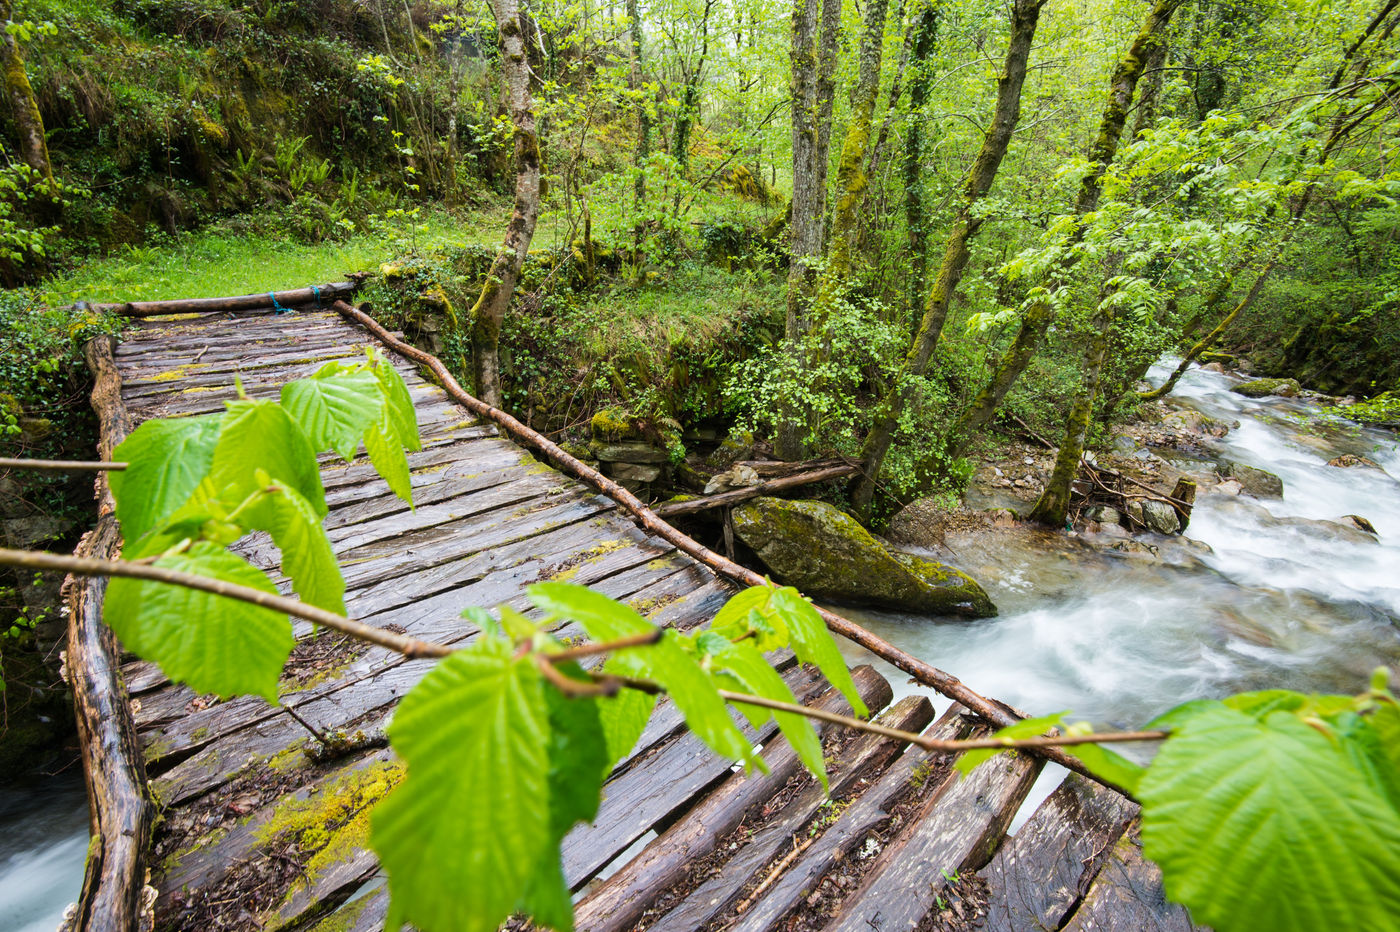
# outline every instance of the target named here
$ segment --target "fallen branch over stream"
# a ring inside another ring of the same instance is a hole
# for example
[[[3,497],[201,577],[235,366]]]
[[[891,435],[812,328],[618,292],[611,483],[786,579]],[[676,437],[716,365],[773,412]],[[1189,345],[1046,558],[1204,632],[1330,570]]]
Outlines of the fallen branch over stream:
[[[765,481],[754,485],[679,502],[664,504],[655,509],[655,514],[664,519],[736,504],[743,501],[785,490],[826,480],[848,476],[860,472],[859,465],[842,463],[832,466]]]

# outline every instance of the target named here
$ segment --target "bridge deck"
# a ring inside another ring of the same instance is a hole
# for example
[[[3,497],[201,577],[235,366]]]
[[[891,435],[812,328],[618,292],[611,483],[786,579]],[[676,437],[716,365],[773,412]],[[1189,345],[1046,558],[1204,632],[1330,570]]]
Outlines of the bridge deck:
[[[1009,844],[1004,832],[1041,768],[1036,758],[998,758],[958,782],[950,758],[862,734],[824,733],[833,772],[829,802],[768,725],[752,735],[773,771],[766,778],[736,773],[683,730],[675,709],[663,701],[633,753],[609,776],[599,820],[565,839],[565,872],[576,891],[579,929],[840,929],[1191,929],[1185,913],[1162,899],[1159,875],[1137,852],[1130,801],[1076,777],[1064,783]],[[130,660],[124,670],[155,796],[163,810],[151,856],[157,929],[376,929],[383,925],[387,897],[375,858],[366,848],[366,812],[402,774],[392,752],[375,739],[400,698],[430,665],[298,625],[298,643],[282,682],[282,702],[319,730],[370,736],[356,752],[326,762],[306,753],[317,744],[292,716],[251,696],[220,703],[170,683],[150,664]],[[525,610],[524,587],[539,580],[568,578],[629,602],[657,623],[687,629],[710,617],[733,588],[666,543],[643,532],[610,500],[545,466],[456,405],[392,353],[416,402],[424,449],[410,455],[416,510],[396,499],[365,462],[321,461],[330,512],[326,524],[346,577],[350,616],[432,640],[462,644],[477,633],[460,615],[464,607],[506,604]],[[268,396],[329,360],[360,355],[376,338],[325,310],[278,314],[263,310],[141,321],[117,348],[123,398],[134,420],[221,410],[239,376],[250,396]],[[864,666],[856,679],[870,707],[895,727],[952,736],[985,732],[985,726],[956,706],[938,719],[922,696],[892,703],[889,683]],[[844,701],[789,658],[783,673],[800,700],[845,711]],[[255,564],[276,570],[276,552],[256,537],[241,546]]]

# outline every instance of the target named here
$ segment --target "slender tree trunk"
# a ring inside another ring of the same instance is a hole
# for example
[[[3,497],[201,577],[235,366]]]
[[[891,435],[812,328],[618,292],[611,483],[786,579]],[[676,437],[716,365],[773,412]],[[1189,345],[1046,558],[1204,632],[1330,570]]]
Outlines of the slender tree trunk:
[[[792,18],[792,128],[793,188],[790,223],[790,254],[785,335],[790,352],[798,352],[810,329],[810,299],[816,282],[811,262],[822,254],[826,178],[836,43],[841,7],[840,0],[821,0],[821,16],[818,20],[818,0],[795,0]],[[800,459],[803,453],[807,429],[805,419],[790,406],[779,412],[776,451],[784,459]]]
[[[541,162],[519,4],[519,0],[492,0],[498,31],[498,44],[509,106],[514,127],[516,182],[514,210],[501,248],[497,255],[472,313],[472,331],[476,388],[479,398],[496,407],[503,405],[499,355],[500,332],[534,233],[539,210]]]
[[[19,138],[21,155],[27,165],[42,177],[54,194],[58,191],[47,146],[45,128],[18,44],[14,35],[2,27],[12,21],[12,3],[8,0],[0,0],[0,44],[0,62],[3,66],[5,84]]]
[[[925,192],[922,177],[924,147],[923,114],[932,89],[934,73],[931,58],[937,43],[938,9],[930,1],[920,12],[911,37],[913,75],[910,84],[910,117],[903,162],[903,177],[909,270],[907,296],[908,320],[916,321],[924,302],[929,249]],[[1017,112],[1019,116],[1019,87],[1017,87]]]
[[[627,0],[626,7],[629,23],[632,52],[632,65],[629,76],[629,83],[638,107],[638,135],[635,162],[636,176],[634,184],[635,212],[639,219],[634,228],[634,248],[636,256],[640,257],[644,228],[640,220],[641,211],[646,199],[646,185],[645,170],[651,154],[651,135],[652,129],[650,101],[642,99],[638,92],[644,81],[645,74],[642,23],[639,12],[638,0]]]
[[[672,154],[684,174],[688,170],[690,143],[693,128],[699,116],[700,88],[707,62],[709,43],[709,22],[714,0],[707,0],[700,24],[701,50],[698,62],[686,75],[680,106],[676,118]],[[635,4],[637,0],[628,0],[629,4]],[[676,197],[679,204],[680,194],[678,190]]]
[[[1012,10],[1012,28],[1005,64],[998,82],[997,100],[991,126],[966,182],[961,207],[945,245],[945,251],[937,278],[926,299],[923,319],[905,361],[877,409],[875,421],[861,451],[865,470],[852,491],[857,511],[867,515],[878,477],[899,421],[911,399],[912,380],[924,373],[937,345],[954,294],[969,257],[969,244],[983,223],[975,207],[991,188],[1020,116],[1020,101],[1031,48],[1043,0],[1018,0]]]
[[[1082,239],[1086,217],[1098,208],[1103,174],[1114,158],[1124,131],[1129,107],[1152,46],[1160,41],[1159,35],[1183,0],[1156,0],[1141,29],[1118,64],[1110,81],[1108,97],[1096,137],[1088,153],[1092,167],[1082,181],[1076,205],[1076,228],[1069,240],[1072,247]],[[1049,300],[1036,300],[1024,311],[1020,327],[1012,343],[957,424],[952,436],[951,455],[960,455],[974,434],[989,422],[1006,394],[1029,363],[1054,318],[1053,306]],[[1078,254],[1070,248],[1053,273],[1045,277],[1049,280],[1063,279],[1078,262]]]

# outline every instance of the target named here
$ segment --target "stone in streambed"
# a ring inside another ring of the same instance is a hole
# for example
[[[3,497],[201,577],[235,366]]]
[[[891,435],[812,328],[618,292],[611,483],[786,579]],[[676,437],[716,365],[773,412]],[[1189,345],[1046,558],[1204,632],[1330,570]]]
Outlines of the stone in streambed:
[[[811,596],[866,603],[887,608],[934,615],[994,616],[997,610],[983,589],[970,577],[953,568],[917,556],[888,549],[854,519],[824,502],[758,498],[733,509],[735,533],[754,550],[778,581],[795,586]]]
[[[1294,397],[1302,390],[1300,384],[1296,379],[1288,378],[1263,378],[1241,383],[1232,387],[1230,391],[1252,398],[1259,398],[1271,395],[1277,395],[1283,397]]]
[[[1238,482],[1244,491],[1258,498],[1282,498],[1284,494],[1283,482],[1278,476],[1261,469],[1229,461],[1223,461],[1217,466],[1217,471],[1222,477],[1232,478]]]

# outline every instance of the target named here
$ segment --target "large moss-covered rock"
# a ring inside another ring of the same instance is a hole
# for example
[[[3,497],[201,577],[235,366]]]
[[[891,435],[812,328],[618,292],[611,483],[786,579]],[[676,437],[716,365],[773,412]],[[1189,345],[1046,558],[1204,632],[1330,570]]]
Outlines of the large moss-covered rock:
[[[759,498],[733,509],[733,525],[738,536],[755,551],[777,580],[795,586],[811,596],[856,602],[924,614],[987,617],[995,615],[997,610],[983,589],[970,577],[953,568],[916,556],[887,549],[855,520],[825,502]]]
[[[1284,494],[1283,482],[1279,477],[1267,471],[1231,461],[1223,461],[1217,467],[1217,472],[1222,476],[1234,479],[1239,482],[1244,491],[1258,498],[1282,498]]]
[[[1288,378],[1263,378],[1241,383],[1230,388],[1232,392],[1253,398],[1258,398],[1273,395],[1288,397],[1296,396],[1301,390],[1301,385],[1296,379]]]

